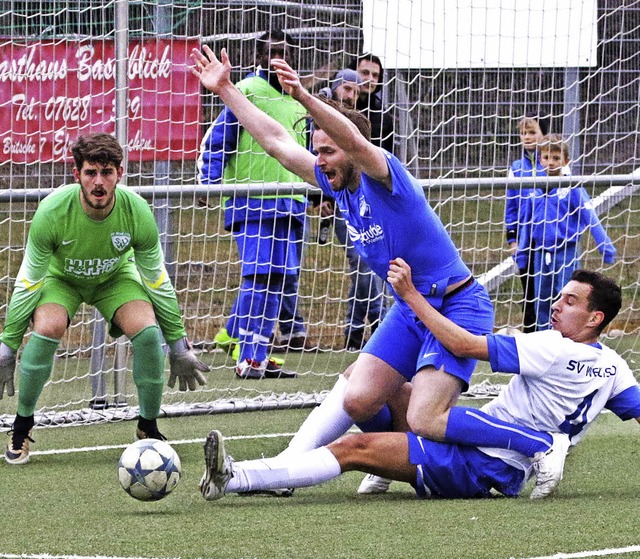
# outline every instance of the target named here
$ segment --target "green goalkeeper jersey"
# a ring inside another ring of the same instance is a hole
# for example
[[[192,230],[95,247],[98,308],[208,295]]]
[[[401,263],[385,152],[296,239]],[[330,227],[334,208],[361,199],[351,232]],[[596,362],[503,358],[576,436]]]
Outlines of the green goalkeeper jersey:
[[[0,337],[3,342],[14,350],[18,349],[36,306],[46,276],[52,276],[82,291],[96,289],[113,278],[117,271],[133,257],[143,285],[153,305],[157,321],[168,343],[186,336],[175,291],[166,271],[156,223],[149,205],[140,195],[119,184],[115,192],[115,205],[107,218],[97,222],[88,217],[80,204],[80,184],[70,184],[59,188],[40,203],[31,223],[23,261],[20,267],[9,306],[4,331]]]

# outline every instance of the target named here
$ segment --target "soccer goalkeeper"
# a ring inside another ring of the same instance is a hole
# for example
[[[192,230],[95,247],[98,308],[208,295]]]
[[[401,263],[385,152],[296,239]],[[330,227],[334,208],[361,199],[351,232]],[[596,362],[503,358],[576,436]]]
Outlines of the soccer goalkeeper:
[[[33,218],[28,237],[24,259],[19,270],[0,341],[0,400],[6,388],[7,396],[13,396],[16,356],[29,322],[33,320],[33,330],[24,348],[20,362],[18,409],[5,453],[8,464],[25,464],[28,460],[36,403],[51,373],[55,351],[73,316],[82,302],[95,306],[110,325],[110,333],[115,337],[126,335],[133,345],[133,378],[138,391],[140,412],[137,427],[137,437],[164,439],[157,426],[164,382],[164,354],[162,350],[161,331],[170,348],[170,388],[178,381],[180,390],[192,390],[206,382],[203,374],[210,369],[197,359],[188,342],[175,292],[165,269],[156,222],[148,203],[134,192],[118,184],[123,174],[123,150],[114,137],[101,132],[79,138],[72,148],[74,163],[73,175],[77,183],[61,187],[41,202]]]

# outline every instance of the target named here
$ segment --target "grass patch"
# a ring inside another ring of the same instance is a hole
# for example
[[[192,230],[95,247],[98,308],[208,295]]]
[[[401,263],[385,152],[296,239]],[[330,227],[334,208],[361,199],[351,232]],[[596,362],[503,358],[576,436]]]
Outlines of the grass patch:
[[[639,545],[636,515],[640,493],[640,475],[634,465],[638,463],[637,424],[623,423],[611,414],[601,416],[584,440],[568,457],[565,478],[556,497],[535,503],[525,495],[518,499],[419,501],[409,486],[395,482],[384,496],[359,496],[355,492],[362,475],[354,471],[322,486],[297,490],[291,499],[229,496],[217,503],[204,502],[196,488],[203,470],[202,441],[209,430],[217,427],[228,437],[294,432],[307,414],[306,409],[161,420],[161,428],[172,440],[199,439],[192,443],[174,445],[182,459],[184,476],[174,493],[158,503],[140,503],[126,495],[117,482],[116,467],[121,448],[54,455],[35,455],[24,468],[0,464],[0,491],[11,510],[0,518],[0,529],[8,535],[0,546],[0,554],[106,555],[122,557],[241,558],[404,558],[499,558],[540,556]],[[124,445],[133,439],[134,423],[124,422],[93,427],[38,429],[34,434],[37,451],[96,445]],[[226,446],[237,460],[273,455],[286,447],[288,436],[230,439]]]

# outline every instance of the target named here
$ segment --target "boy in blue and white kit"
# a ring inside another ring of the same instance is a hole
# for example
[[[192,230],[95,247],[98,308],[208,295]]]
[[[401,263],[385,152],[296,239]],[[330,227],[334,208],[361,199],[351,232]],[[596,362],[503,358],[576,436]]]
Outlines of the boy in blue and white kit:
[[[476,336],[467,332],[436,311],[416,289],[411,280],[411,269],[403,259],[396,259],[390,266],[388,281],[433,333],[454,354],[471,356],[490,362],[492,370],[515,375],[495,399],[481,409],[494,422],[510,421],[512,425],[565,433],[567,446],[576,444],[583,438],[588,427],[606,407],[623,420],[636,419],[640,424],[640,389],[628,365],[617,353],[598,342],[599,335],[617,314],[621,306],[621,289],[616,283],[598,273],[585,270],[577,270],[554,305],[553,330],[512,337],[496,335]],[[205,443],[205,471],[200,484],[203,498],[214,501],[231,492],[240,493],[278,487],[304,487],[328,481],[347,471],[358,470],[384,475],[411,484],[419,497],[486,498],[494,491],[514,497],[520,494],[536,463],[516,450],[466,446],[435,442],[409,432],[349,434],[328,445],[296,455],[238,462],[227,456],[221,434],[212,430]],[[538,484],[529,497],[546,497],[556,486],[547,486],[543,492]],[[469,408],[465,413],[472,414],[480,412]]]
[[[524,201],[536,188],[526,188],[516,183],[514,187],[506,189],[505,210],[505,223],[506,241],[510,251],[516,262],[523,291],[523,333],[535,331],[536,320],[533,277],[533,261],[530,250],[518,250],[519,229],[524,223]],[[534,113],[528,113],[518,121],[518,131],[523,150],[521,159],[514,160],[508,172],[508,178],[515,178],[545,176],[546,172],[540,161],[539,152],[539,145],[544,137],[548,132],[549,124],[548,119],[540,117]]]
[[[370,123],[359,113],[324,102],[303,88],[295,71],[283,60],[272,60],[283,89],[304,106],[314,123],[313,144],[317,157],[294,142],[283,127],[248,101],[233,86],[229,78],[231,67],[226,51],[222,49],[220,62],[208,47],[203,46],[204,54],[194,49],[194,74],[231,109],[248,132],[268,153],[290,171],[334,198],[348,225],[349,235],[356,249],[375,273],[386,279],[390,261],[398,257],[405,259],[413,268],[416,288],[433,306],[458,325],[475,334],[488,334],[493,326],[493,308],[486,292],[473,278],[439,219],[428,204],[422,189],[396,158],[369,141]],[[543,479],[558,481],[566,452],[566,437],[522,428],[511,431],[487,422],[480,414],[465,414],[465,408],[452,407],[460,394],[467,387],[476,362],[473,358],[453,356],[431,333],[402,298],[396,295],[396,302],[356,360],[338,380],[322,404],[309,415],[285,452],[291,454],[319,447],[338,438],[356,422],[363,431],[392,431],[398,424],[425,438],[463,444],[517,449],[525,455],[539,457]],[[401,414],[392,415],[390,404],[403,409]],[[409,395],[406,391],[407,380],[413,384]]]
[[[616,249],[593,209],[588,195],[583,187],[553,187],[550,183],[548,190],[536,189],[524,200],[518,245],[518,253],[528,252],[531,246],[530,258],[533,262],[533,289],[537,330],[548,329],[550,325],[551,305],[572,274],[579,266],[581,236],[589,229],[606,263],[614,263],[616,254]],[[568,145],[558,136],[548,135],[541,144],[540,153],[541,162],[550,177],[562,175],[569,162]]]

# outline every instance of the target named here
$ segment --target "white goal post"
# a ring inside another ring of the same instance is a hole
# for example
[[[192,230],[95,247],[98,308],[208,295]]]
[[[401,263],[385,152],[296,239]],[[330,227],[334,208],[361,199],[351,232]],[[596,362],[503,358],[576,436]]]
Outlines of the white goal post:
[[[327,84],[326,80],[366,51],[378,55],[384,68],[380,97],[394,125],[393,150],[417,178],[475,276],[489,289],[496,311],[496,330],[522,326],[522,291],[504,237],[504,204],[509,164],[522,156],[516,123],[528,111],[549,118],[552,132],[561,134],[570,145],[572,176],[559,179],[514,179],[521,186],[558,184],[584,187],[619,254],[615,264],[605,265],[589,234],[584,235],[581,265],[601,271],[622,284],[624,303],[621,314],[602,339],[625,356],[640,379],[640,281],[640,216],[637,131],[640,127],[638,30],[640,26],[640,8],[633,2],[554,0],[489,0],[480,3],[437,0],[290,1],[268,0],[114,0],[97,6],[88,0],[75,0],[56,12],[47,2],[0,1],[0,326],[4,319],[32,217],[39,200],[58,186],[72,181],[69,145],[80,133],[102,130],[114,133],[127,148],[126,183],[150,201],[156,215],[170,275],[174,280],[190,338],[212,369],[206,386],[191,394],[165,388],[162,412],[167,416],[315,406],[356,355],[343,347],[351,275],[344,248],[332,233],[325,245],[318,244],[319,214],[309,211],[297,303],[310,337],[323,351],[284,354],[284,368],[298,371],[298,379],[242,381],[235,378],[232,359],[214,347],[213,338],[224,324],[240,285],[240,264],[231,233],[223,227],[222,199],[225,195],[313,193],[306,185],[268,184],[203,187],[197,183],[196,161],[203,133],[222,108],[218,99],[203,91],[189,72],[189,49],[205,44],[229,50],[236,82],[255,69],[256,38],[269,29],[282,28],[296,40],[295,64],[315,92]],[[129,345],[106,336],[99,315],[84,306],[71,324],[57,354],[53,374],[42,396],[36,416],[39,425],[82,424],[133,418],[137,411],[136,392],[131,378]],[[492,395],[503,378],[479,366],[475,395]],[[10,428],[17,400],[6,397],[0,401],[0,431]]]

